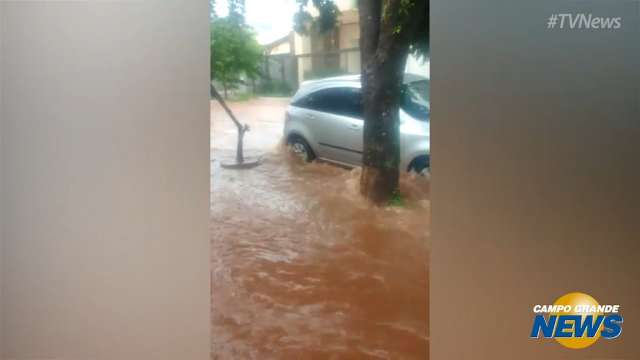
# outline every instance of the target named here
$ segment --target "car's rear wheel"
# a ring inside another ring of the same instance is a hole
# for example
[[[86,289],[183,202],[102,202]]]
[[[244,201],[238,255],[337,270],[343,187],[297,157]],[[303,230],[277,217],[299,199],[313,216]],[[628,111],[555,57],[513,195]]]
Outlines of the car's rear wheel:
[[[310,162],[315,159],[315,155],[313,151],[307,142],[301,136],[293,135],[289,137],[287,142],[290,150],[294,154],[299,157],[306,162]]]
[[[424,155],[426,156],[420,156],[411,161],[410,165],[409,166],[408,171],[413,171],[419,174],[423,174],[430,169],[430,160],[429,155]]]

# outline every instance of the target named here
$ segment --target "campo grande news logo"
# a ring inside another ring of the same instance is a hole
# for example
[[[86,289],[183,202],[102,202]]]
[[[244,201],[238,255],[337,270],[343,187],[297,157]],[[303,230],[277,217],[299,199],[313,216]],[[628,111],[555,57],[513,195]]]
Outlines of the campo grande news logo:
[[[622,332],[623,317],[619,314],[621,305],[600,305],[594,298],[587,294],[578,292],[573,292],[562,296],[555,301],[553,305],[537,305],[533,306],[534,318],[530,338],[552,338],[567,348],[576,349],[581,349],[592,345],[601,337],[608,340],[618,338]]]

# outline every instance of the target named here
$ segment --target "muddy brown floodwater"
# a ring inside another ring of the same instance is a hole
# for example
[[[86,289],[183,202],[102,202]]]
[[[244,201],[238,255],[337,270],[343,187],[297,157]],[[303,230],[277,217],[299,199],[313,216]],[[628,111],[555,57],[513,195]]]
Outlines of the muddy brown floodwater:
[[[428,288],[430,209],[428,180],[424,177],[403,176],[401,190],[406,198],[404,206],[384,209],[371,206],[358,195],[358,170],[348,170],[324,163],[304,164],[277,144],[281,133],[284,101],[261,99],[245,103],[230,103],[239,114],[256,114],[249,120],[254,136],[270,133],[253,147],[249,139],[247,153],[263,156],[262,166],[247,170],[228,170],[220,167],[220,161],[234,157],[235,135],[217,105],[212,104],[213,146],[211,212],[212,280],[212,358],[217,359],[428,359],[429,339]]]

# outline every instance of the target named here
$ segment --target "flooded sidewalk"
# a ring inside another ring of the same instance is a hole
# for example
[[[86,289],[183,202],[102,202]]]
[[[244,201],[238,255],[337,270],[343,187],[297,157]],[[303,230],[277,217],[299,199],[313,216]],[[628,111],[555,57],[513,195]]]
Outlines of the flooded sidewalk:
[[[384,209],[372,207],[358,195],[359,170],[347,170],[324,163],[303,164],[279,145],[286,101],[258,99],[245,103],[228,104],[241,120],[251,123],[252,133],[246,140],[248,154],[263,155],[263,165],[247,170],[229,170],[220,168],[220,161],[234,156],[235,136],[233,125],[216,105],[212,104],[213,149],[211,210],[212,308],[212,352],[215,359],[428,359],[429,337],[428,325],[429,183],[425,177],[402,176],[402,191],[406,196],[404,206]]]

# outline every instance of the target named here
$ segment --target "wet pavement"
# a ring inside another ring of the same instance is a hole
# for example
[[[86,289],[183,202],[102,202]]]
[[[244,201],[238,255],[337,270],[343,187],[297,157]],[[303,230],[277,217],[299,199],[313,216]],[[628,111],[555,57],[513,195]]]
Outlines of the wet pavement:
[[[429,185],[427,178],[408,175],[402,177],[401,190],[406,197],[404,206],[382,209],[371,206],[358,195],[358,170],[347,170],[324,163],[305,164],[291,155],[280,145],[286,99],[259,99],[229,105],[240,120],[248,122],[251,128],[245,139],[246,151],[249,155],[262,156],[262,165],[246,170],[221,169],[220,162],[234,157],[236,129],[217,104],[212,103],[212,193],[211,197],[212,321],[212,354],[214,359],[428,359],[429,339],[428,318],[428,271],[430,218]]]

